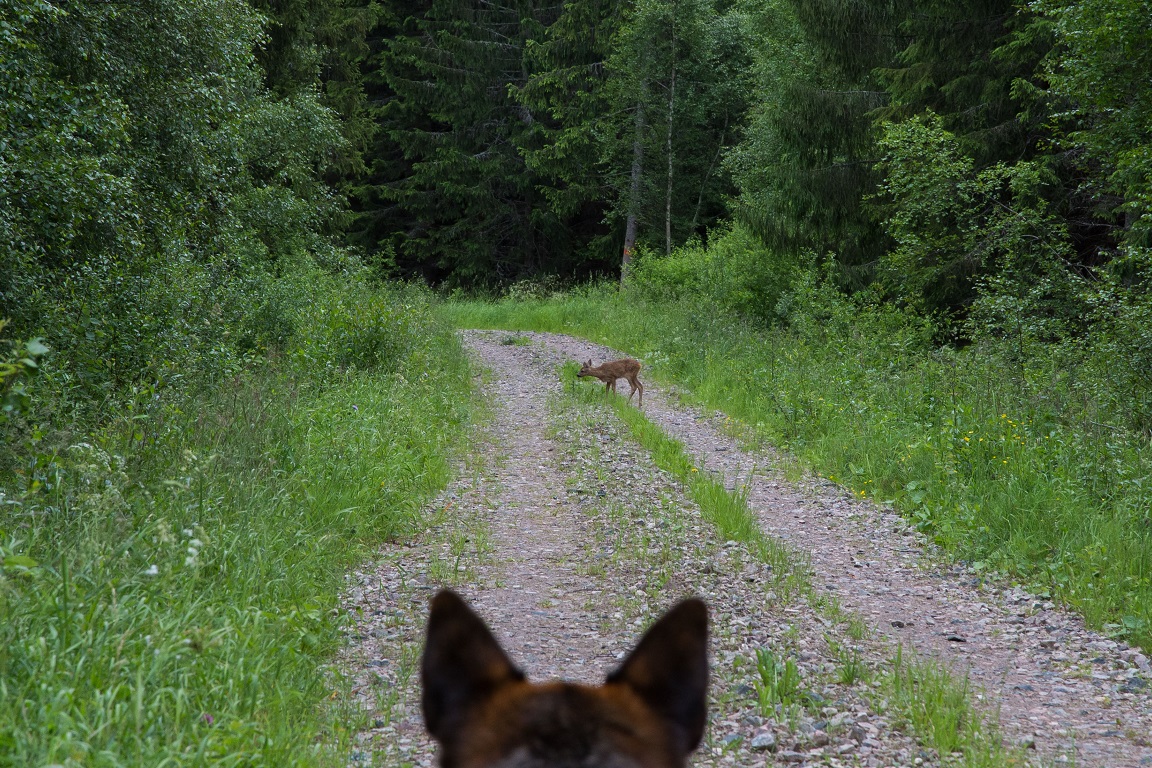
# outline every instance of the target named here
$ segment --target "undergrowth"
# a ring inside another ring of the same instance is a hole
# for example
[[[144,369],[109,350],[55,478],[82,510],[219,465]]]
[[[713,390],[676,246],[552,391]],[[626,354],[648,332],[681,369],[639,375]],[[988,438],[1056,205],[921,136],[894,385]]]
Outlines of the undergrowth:
[[[324,666],[342,638],[337,600],[346,569],[384,540],[407,537],[419,524],[420,505],[447,481],[449,456],[470,411],[468,364],[450,331],[433,321],[426,298],[414,291],[375,290],[334,280],[314,287],[297,341],[273,359],[253,361],[204,395],[156,407],[147,402],[113,417],[91,435],[47,435],[30,428],[0,479],[0,766],[253,766],[342,765],[356,714],[323,706],[344,683]]]
[[[981,348],[934,348],[922,323],[889,308],[855,305],[811,287],[796,292],[789,327],[766,329],[687,302],[646,301],[635,291],[605,285],[542,298],[500,302],[456,301],[443,306],[445,315],[457,326],[571,333],[624,350],[641,359],[650,377],[680,386],[694,401],[725,411],[742,426],[745,439],[771,441],[815,471],[865,497],[892,505],[975,571],[999,571],[1028,582],[1042,596],[1063,600],[1082,612],[1090,624],[1133,644],[1152,649],[1152,459],[1146,439],[1115,426],[1058,361],[1023,363]]]

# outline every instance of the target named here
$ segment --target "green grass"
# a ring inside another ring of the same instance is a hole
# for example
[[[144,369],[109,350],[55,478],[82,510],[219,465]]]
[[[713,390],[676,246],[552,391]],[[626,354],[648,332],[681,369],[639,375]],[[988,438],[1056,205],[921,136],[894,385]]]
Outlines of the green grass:
[[[922,328],[896,312],[882,309],[857,310],[838,306],[799,316],[791,329],[763,330],[713,311],[680,304],[646,302],[634,292],[601,286],[543,299],[522,298],[514,302],[451,302],[441,310],[456,326],[571,333],[624,350],[642,360],[650,377],[683,387],[692,399],[730,414],[742,426],[745,438],[778,444],[812,470],[850,488],[858,497],[888,502],[973,569],[1003,571],[1031,584],[1040,594],[1065,601],[1082,612],[1090,624],[1133,643],[1152,649],[1152,459],[1146,439],[1111,426],[1071,373],[1056,365],[1022,364],[978,349],[942,350],[928,346]]]
[[[958,755],[952,763],[973,768],[997,768],[1001,766],[1020,766],[1028,764],[1019,750],[1006,747],[995,723],[972,706],[967,680],[959,680],[935,661],[924,659],[906,659],[901,646],[881,680],[881,686],[894,727],[908,726],[927,745],[936,750],[941,757]]]
[[[256,766],[343,765],[357,714],[326,704],[345,683],[324,667],[343,639],[337,601],[347,570],[385,540],[405,538],[421,526],[420,507],[448,479],[448,462],[472,408],[468,364],[451,332],[435,323],[418,297],[341,290],[316,297],[315,317],[287,356],[254,366],[196,399],[116,417],[99,431],[49,451],[46,438],[25,448],[25,460],[0,481],[0,766]],[[357,343],[361,370],[333,362]]]

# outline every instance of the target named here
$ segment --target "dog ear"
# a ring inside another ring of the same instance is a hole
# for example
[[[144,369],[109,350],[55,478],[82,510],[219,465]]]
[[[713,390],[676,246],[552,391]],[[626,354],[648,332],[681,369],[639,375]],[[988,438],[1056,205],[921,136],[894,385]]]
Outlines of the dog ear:
[[[422,664],[422,706],[426,728],[441,744],[456,731],[472,706],[482,702],[503,685],[525,679],[523,673],[513,665],[484,622],[453,592],[443,589],[432,599]]]
[[[706,695],[708,679],[707,644],[708,615],[706,605],[700,599],[688,599],[676,605],[649,629],[620,667],[607,678],[607,684],[627,685],[654,711],[662,716],[679,738],[682,753],[686,755],[698,746],[702,738],[706,722]]]

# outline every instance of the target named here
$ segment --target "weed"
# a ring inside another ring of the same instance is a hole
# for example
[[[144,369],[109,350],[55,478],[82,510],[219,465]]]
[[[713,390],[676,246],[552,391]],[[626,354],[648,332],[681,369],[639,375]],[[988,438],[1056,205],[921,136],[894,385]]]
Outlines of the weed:
[[[1007,765],[1024,765],[1022,757],[1005,747],[996,722],[974,710],[969,700],[967,680],[959,682],[936,661],[905,659],[902,646],[898,648],[889,671],[881,678],[881,687],[890,706],[894,724],[902,720],[927,744],[943,755],[957,752],[963,754],[963,764],[972,768],[996,768]]]
[[[754,682],[761,716],[770,717],[776,712],[777,704],[787,707],[801,702],[801,682],[798,667],[791,658],[779,659],[769,650],[761,648],[756,651],[756,666],[757,678]]]
[[[868,681],[871,677],[869,669],[858,648],[847,648],[830,635],[825,635],[825,640],[831,653],[837,664],[836,673],[836,680],[842,685],[851,686],[860,681]]]
[[[868,638],[871,633],[866,623],[861,617],[853,615],[849,620],[846,632],[851,639],[861,642]]]

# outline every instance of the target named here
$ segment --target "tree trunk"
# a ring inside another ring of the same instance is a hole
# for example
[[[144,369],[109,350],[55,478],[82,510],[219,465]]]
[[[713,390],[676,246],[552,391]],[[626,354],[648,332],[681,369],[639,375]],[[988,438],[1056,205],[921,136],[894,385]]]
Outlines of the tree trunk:
[[[647,88],[642,85],[641,96],[636,105],[633,150],[628,211],[622,260],[621,283],[625,282],[628,272],[636,240],[643,159],[643,135],[645,126],[644,107],[644,96]]]
[[[701,184],[697,202],[689,231],[690,233],[695,231],[699,218],[706,186],[708,181],[723,150],[729,121],[728,115],[726,113],[724,125],[721,131],[719,143],[717,149]]]
[[[671,22],[672,27],[671,48],[671,72],[669,88],[667,119],[667,178],[665,216],[666,254],[670,256],[672,249],[672,234],[671,221],[673,178],[673,148],[672,144],[673,132],[673,118],[675,102],[676,70],[676,44],[675,11],[674,7]]]

